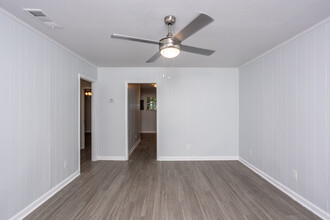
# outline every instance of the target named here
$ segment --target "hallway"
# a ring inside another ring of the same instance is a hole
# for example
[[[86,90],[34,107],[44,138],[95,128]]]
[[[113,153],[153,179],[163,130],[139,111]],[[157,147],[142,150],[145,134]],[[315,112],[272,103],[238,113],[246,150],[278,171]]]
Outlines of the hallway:
[[[155,161],[156,159],[156,134],[150,133],[145,133],[141,134],[141,141],[138,146],[132,153],[129,157],[130,162],[131,161],[137,162],[146,161],[144,162],[151,161]]]
[[[91,162],[91,133],[86,133],[85,136],[85,148],[80,150],[80,162],[81,170],[85,169],[83,167],[87,165]]]

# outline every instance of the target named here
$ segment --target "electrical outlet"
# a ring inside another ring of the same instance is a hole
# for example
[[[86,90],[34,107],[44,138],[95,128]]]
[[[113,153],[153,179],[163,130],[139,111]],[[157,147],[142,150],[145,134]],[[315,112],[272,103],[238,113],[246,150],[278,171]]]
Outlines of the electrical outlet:
[[[64,163],[64,168],[67,169],[68,165],[67,160],[65,160]]]
[[[292,178],[296,180],[297,180],[298,176],[298,174],[296,170],[292,169]]]

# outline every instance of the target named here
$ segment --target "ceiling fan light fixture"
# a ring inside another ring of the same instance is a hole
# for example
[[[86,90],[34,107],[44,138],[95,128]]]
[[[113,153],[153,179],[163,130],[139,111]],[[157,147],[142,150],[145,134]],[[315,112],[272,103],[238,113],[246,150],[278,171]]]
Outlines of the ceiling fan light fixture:
[[[160,52],[163,57],[168,58],[174,58],[179,55],[181,51],[179,51],[181,50],[175,47],[169,47],[161,49],[161,51]]]
[[[206,26],[210,23],[214,21],[214,19],[204,13],[200,13],[199,15],[180,31],[177,34],[173,35],[171,31],[171,26],[175,24],[176,20],[175,16],[169,15],[164,18],[164,21],[168,28],[168,33],[166,37],[157,42],[157,41],[140,38],[125,35],[117,34],[112,34],[111,37],[113,38],[139,42],[151,44],[155,44],[159,46],[159,50],[150,58],[145,63],[150,63],[154,62],[161,56],[168,58],[173,58],[179,55],[182,50],[186,52],[208,56],[214,53],[216,51],[201,48],[184,45],[181,45],[182,41],[183,41],[200,30]]]
[[[173,58],[179,55],[181,51],[181,47],[180,43],[176,41],[176,40],[171,37],[167,37],[160,40],[160,44],[159,49],[162,56],[166,58]]]

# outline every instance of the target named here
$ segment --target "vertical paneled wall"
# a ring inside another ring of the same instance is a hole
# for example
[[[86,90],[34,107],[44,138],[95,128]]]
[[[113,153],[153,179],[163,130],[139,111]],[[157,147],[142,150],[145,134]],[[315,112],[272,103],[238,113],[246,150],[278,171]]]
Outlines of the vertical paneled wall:
[[[1,178],[0,185],[0,219],[7,219],[13,216],[72,174],[78,170],[78,156],[77,152],[78,146],[77,116],[78,94],[78,72],[87,74],[96,79],[96,69],[57,44],[36,33],[0,12],[0,74],[1,103],[0,112],[0,138],[1,142],[0,167]],[[68,162],[68,167],[64,169],[64,161]]]
[[[257,168],[261,170],[326,212],[330,213],[330,105],[330,23],[319,26],[248,64],[240,69],[240,156]],[[292,176],[292,170],[296,170],[298,174],[297,181]]]
[[[130,151],[135,144],[140,138],[140,84],[128,84],[128,150]]]

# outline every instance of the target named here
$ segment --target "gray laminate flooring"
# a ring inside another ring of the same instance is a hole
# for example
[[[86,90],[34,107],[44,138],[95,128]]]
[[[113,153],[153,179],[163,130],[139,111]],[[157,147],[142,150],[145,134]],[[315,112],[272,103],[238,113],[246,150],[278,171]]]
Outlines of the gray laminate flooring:
[[[80,150],[80,166],[83,171],[85,166],[89,166],[91,161],[91,133],[86,133],[85,136],[85,148]]]
[[[303,220],[320,219],[250,170],[238,161],[164,162],[156,162],[156,139],[154,134],[142,135],[142,140],[140,144],[131,156],[129,161],[101,161],[95,162],[85,161],[82,165],[81,175],[28,216],[26,219],[110,219],[114,220],[139,219],[153,219],[157,220],[164,219],[213,219],[249,219],[253,220],[280,219]]]

